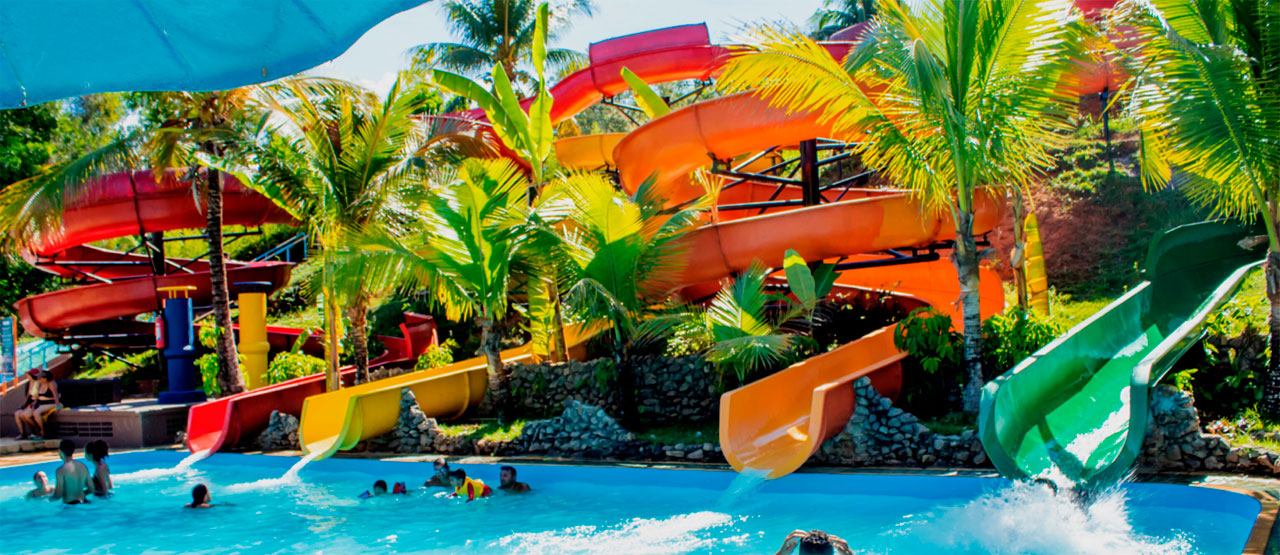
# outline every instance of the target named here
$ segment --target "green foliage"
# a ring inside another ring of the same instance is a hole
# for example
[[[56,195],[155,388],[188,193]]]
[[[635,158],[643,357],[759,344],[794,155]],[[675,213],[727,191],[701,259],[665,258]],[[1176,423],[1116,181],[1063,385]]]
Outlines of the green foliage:
[[[727,369],[733,372],[739,383],[747,383],[749,377],[778,368],[793,345],[794,335],[778,332],[780,323],[773,320],[766,312],[770,305],[786,302],[784,297],[766,292],[764,286],[768,270],[757,262],[736,278],[731,286],[720,290],[708,308],[707,313],[715,343],[708,351],[707,358],[722,370]]]
[[[493,63],[491,74],[492,91],[463,76],[438,69],[433,71],[434,81],[448,91],[476,102],[485,112],[498,138],[531,164],[533,184],[540,186],[545,178],[545,164],[552,151],[553,136],[550,115],[553,99],[548,89],[544,67],[547,55],[546,46],[549,18],[549,6],[544,2],[535,7],[532,38],[528,43],[532,65],[536,72],[535,95],[527,114],[521,105],[519,96],[510,79],[514,61],[509,64]],[[505,18],[511,15],[508,8]]]
[[[1263,268],[1257,268],[1250,272],[1239,291],[1217,312],[1210,314],[1206,322],[1206,334],[1224,337],[1235,337],[1249,330],[1266,330],[1270,309],[1270,303],[1266,296],[1266,289]]]
[[[683,261],[680,239],[697,226],[701,205],[671,210],[650,179],[643,183],[629,196],[618,191],[607,178],[596,174],[569,174],[551,183],[546,194],[550,205],[563,207],[568,216],[561,224],[558,249],[567,259],[561,266],[568,287],[564,297],[570,315],[590,325],[607,325],[614,349],[625,354],[636,354],[659,347],[675,327],[689,319],[687,311],[666,301],[669,293],[674,288]]]
[[[214,349],[221,332],[220,328],[214,325],[201,325],[197,332],[197,340],[200,345],[208,349]]]
[[[291,352],[283,352],[274,356],[268,365],[265,380],[267,384],[275,384],[296,378],[325,372],[325,360],[301,353]]]
[[[215,353],[208,353],[195,359],[194,363],[201,376],[202,388],[209,398],[216,398],[221,396],[221,389],[217,379],[219,369],[219,365],[217,357]]]
[[[931,307],[924,307],[912,311],[908,317],[899,324],[895,330],[894,339],[895,347],[905,352],[920,365],[922,369],[931,374],[935,374],[942,370],[950,371],[959,367],[962,358],[963,338],[960,334],[952,330],[952,318]]]
[[[516,439],[521,436],[526,421],[521,419],[503,422],[490,420],[479,423],[451,424],[441,423],[437,425],[441,432],[447,436],[462,437],[474,440],[504,441]]]
[[[1024,310],[1015,305],[1001,314],[996,315],[983,322],[983,331],[984,339],[983,348],[985,361],[991,373],[997,375],[1010,369],[1065,331],[1061,326],[1036,312]]]
[[[740,383],[746,383],[751,377],[767,373],[819,349],[810,337],[779,332],[783,324],[800,317],[810,318],[819,301],[829,293],[835,278],[834,266],[823,264],[814,273],[794,250],[785,252],[784,270],[791,296],[768,293],[765,288],[768,271],[758,261],[736,278],[731,286],[721,290],[713,300],[706,314],[715,343],[706,351],[708,360],[717,364],[718,370],[730,369]]]
[[[714,338],[708,321],[704,318],[693,318],[672,328],[671,333],[667,340],[663,355],[669,357],[677,357],[705,353],[714,343]]]
[[[532,52],[537,45],[553,41],[560,32],[570,27],[570,17],[577,15],[591,16],[595,7],[591,0],[571,0],[559,3],[549,18],[542,19],[542,33],[538,33],[540,5],[530,0],[447,0],[443,5],[451,33],[458,41],[423,44],[410,50],[415,70],[444,69],[480,77],[496,65],[503,67],[506,74],[516,83],[526,86],[534,84],[535,76],[524,62],[528,58],[534,58]],[[587,60],[583,54],[566,49],[546,49],[542,56],[554,68],[562,68]]]
[[[915,309],[895,328],[894,345],[908,354],[906,365],[907,381],[916,385],[904,392],[904,403],[909,410],[925,416],[943,414],[955,407],[957,389],[964,383],[965,375],[962,365],[963,336],[952,329],[951,318],[930,307]],[[990,379],[1010,369],[1022,360],[1051,341],[1063,331],[1062,325],[1011,305],[1004,313],[988,318],[983,325],[982,355],[985,378]]]
[[[448,365],[454,362],[454,351],[459,345],[451,338],[441,343],[429,346],[419,357],[415,362],[414,371],[438,368]]]
[[[54,143],[58,126],[57,103],[48,103],[30,107],[0,111],[0,187],[36,174],[41,166],[49,161],[54,151]]]
[[[821,40],[827,39],[840,30],[862,22],[869,22],[876,12],[874,0],[824,0],[821,8],[811,16],[810,21],[813,28],[811,35],[814,39]]]

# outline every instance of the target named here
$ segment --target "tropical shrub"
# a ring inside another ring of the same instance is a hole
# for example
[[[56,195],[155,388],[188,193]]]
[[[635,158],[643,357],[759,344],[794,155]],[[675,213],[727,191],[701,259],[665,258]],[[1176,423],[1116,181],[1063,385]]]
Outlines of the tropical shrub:
[[[202,388],[206,395],[211,398],[221,397],[222,391],[217,379],[219,368],[218,360],[215,353],[208,353],[195,359],[194,363],[200,374],[202,383]]]
[[[325,360],[302,353],[292,352],[284,352],[276,355],[269,363],[264,379],[268,385],[276,384],[296,378],[325,372]]]
[[[414,370],[417,371],[443,367],[454,362],[454,357],[453,352],[458,346],[457,342],[450,338],[441,343],[429,346],[425,352],[419,356],[415,363]]]
[[[819,303],[831,290],[835,277],[834,266],[822,264],[815,273],[795,251],[787,250],[783,269],[791,295],[769,293],[764,289],[769,270],[757,261],[729,287],[721,290],[713,300],[706,314],[715,343],[708,349],[707,357],[721,372],[722,383],[724,370],[731,370],[739,383],[747,383],[750,378],[778,369],[817,351],[817,345],[808,333],[812,328],[812,316]],[[805,320],[806,334],[782,333],[782,325],[801,318]]]

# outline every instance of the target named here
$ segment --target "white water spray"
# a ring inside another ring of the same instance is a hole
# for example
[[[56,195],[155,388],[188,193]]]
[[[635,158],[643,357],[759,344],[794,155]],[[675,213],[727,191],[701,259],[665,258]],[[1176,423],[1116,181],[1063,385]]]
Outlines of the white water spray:
[[[721,546],[745,543],[749,538],[744,534],[731,537],[717,537],[719,530],[732,525],[735,520],[730,515],[713,512],[698,512],[658,519],[633,519],[617,526],[601,527],[587,525],[546,532],[512,534],[495,542],[500,551],[515,554],[557,554],[625,553],[635,555],[682,553],[708,553]]]
[[[225,488],[226,493],[240,493],[259,490],[276,489],[283,486],[300,484],[299,473],[303,468],[323,454],[322,450],[316,450],[306,455],[288,469],[283,476],[276,478],[268,478],[250,482],[233,484]]]
[[[1130,554],[1179,554],[1191,552],[1192,547],[1186,539],[1167,540],[1145,536],[1135,531],[1131,523],[1127,497],[1118,487],[1092,495],[1089,503],[1082,503],[1075,492],[1062,486],[1056,491],[1040,483],[1020,482],[984,495],[963,505],[941,508],[899,529],[899,533],[911,536],[942,550],[1000,553],[1055,554],[1091,553]]]
[[[172,468],[162,468],[146,469],[114,476],[112,481],[121,482],[149,481],[178,475],[185,475],[194,464],[209,457],[212,453],[212,449],[206,449],[188,455]]]

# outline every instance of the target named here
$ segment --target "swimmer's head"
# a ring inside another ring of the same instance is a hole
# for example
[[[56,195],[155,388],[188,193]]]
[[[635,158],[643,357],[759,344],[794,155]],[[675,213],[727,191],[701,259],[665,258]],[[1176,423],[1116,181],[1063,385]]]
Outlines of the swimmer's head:
[[[834,548],[828,534],[820,530],[810,530],[804,537],[799,540],[798,547],[798,553],[806,555],[829,555],[834,553]]]
[[[461,469],[457,469],[449,472],[449,477],[451,484],[455,487],[461,487],[465,482],[467,477],[465,471]]]
[[[211,498],[207,486],[202,483],[193,487],[192,492],[192,507],[194,507],[211,502]]]
[[[373,495],[382,495],[387,493],[387,483],[383,480],[377,480],[373,485]]]
[[[40,489],[44,489],[48,487],[48,478],[44,471],[37,471],[33,476],[33,483]]]

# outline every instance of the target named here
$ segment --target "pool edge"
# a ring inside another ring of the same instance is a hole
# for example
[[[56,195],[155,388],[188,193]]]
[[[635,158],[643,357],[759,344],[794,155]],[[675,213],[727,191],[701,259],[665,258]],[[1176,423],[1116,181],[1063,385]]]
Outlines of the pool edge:
[[[1274,497],[1264,492],[1217,484],[1187,484],[1197,487],[1209,488],[1247,495],[1252,497],[1260,502],[1260,509],[1241,555],[1265,555],[1267,546],[1280,510],[1280,502]]]

